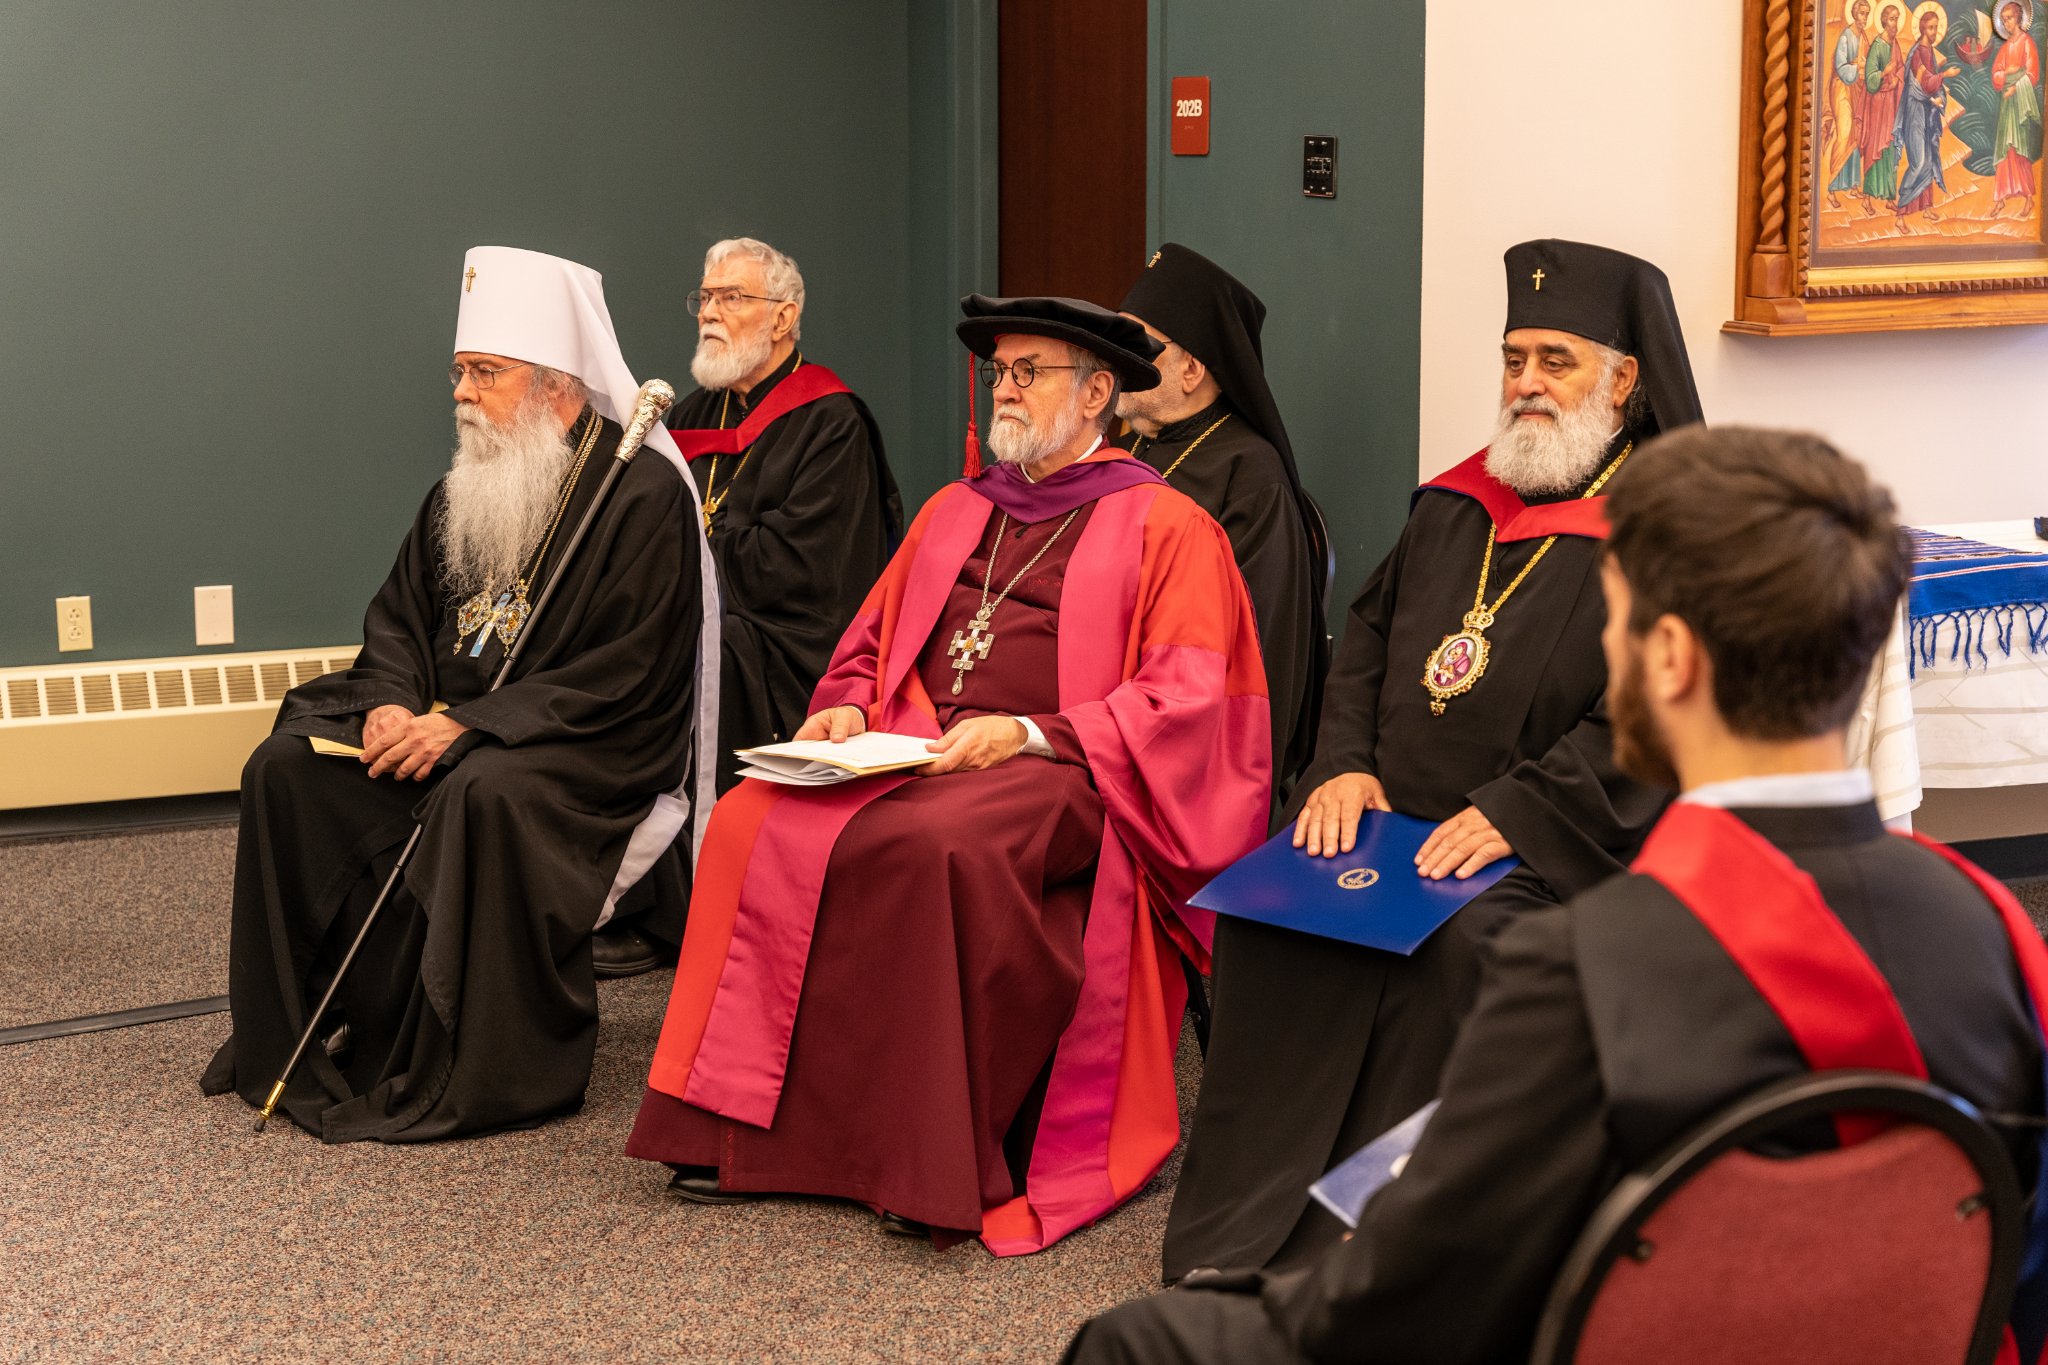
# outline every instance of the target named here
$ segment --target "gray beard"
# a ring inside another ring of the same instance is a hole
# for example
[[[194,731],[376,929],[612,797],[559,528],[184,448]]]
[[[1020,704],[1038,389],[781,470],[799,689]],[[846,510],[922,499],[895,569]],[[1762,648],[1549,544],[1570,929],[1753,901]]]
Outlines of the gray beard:
[[[1077,388],[1071,399],[1042,431],[1035,428],[1029,415],[1020,403],[1006,410],[1012,417],[999,412],[991,423],[988,441],[989,448],[1000,462],[1024,468],[1065,447],[1076,439],[1084,421],[1082,395]]]
[[[731,342],[701,335],[691,363],[691,377],[702,388],[712,390],[730,389],[764,364],[772,351],[772,341],[764,327],[748,342]]]
[[[473,404],[457,405],[457,449],[443,484],[444,497],[438,520],[444,587],[451,601],[461,603],[481,593],[494,594],[511,586],[546,532],[559,500],[561,483],[573,454],[551,402],[532,391],[503,426],[492,425]]]
[[[1536,398],[1504,402],[1485,460],[1487,472],[1523,496],[1557,494],[1573,490],[1591,479],[1602,463],[1615,431],[1612,401],[1616,375],[1611,369],[1598,386],[1574,407],[1564,411],[1549,399]],[[1523,422],[1517,414],[1528,411],[1549,412],[1550,422]]]

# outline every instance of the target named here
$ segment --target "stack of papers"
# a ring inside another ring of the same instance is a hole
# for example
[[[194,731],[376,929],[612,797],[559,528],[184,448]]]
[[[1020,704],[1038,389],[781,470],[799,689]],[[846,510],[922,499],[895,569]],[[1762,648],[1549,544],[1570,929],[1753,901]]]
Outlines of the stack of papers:
[[[821,786],[878,774],[907,771],[935,761],[936,756],[927,748],[928,738],[883,732],[866,732],[836,744],[829,740],[795,741],[734,751],[748,764],[739,769],[739,776],[796,786]]]

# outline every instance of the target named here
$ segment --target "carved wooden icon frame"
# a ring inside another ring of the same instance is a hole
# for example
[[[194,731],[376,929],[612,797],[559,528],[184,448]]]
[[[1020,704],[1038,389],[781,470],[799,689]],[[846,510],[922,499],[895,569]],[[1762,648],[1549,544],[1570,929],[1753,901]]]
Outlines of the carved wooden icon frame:
[[[1843,26],[1849,0],[1744,0],[1745,18],[1738,211],[1735,315],[1723,331],[1773,336],[2048,323],[2048,240],[2043,240],[2041,197],[2031,200],[2024,236],[1993,248],[1953,245],[1919,215],[1897,215],[1900,235],[1834,250],[1821,238],[1843,232],[1841,208],[1833,209],[1833,226],[1822,226],[1832,184],[1822,179],[1823,127],[1833,55],[1824,40]],[[1893,215],[1897,202],[1874,201],[1849,189],[1858,200],[1883,204],[1880,215]],[[2048,6],[2034,0],[2028,12],[2042,11],[2048,24]],[[2005,220],[1998,230],[2012,233],[2020,224]],[[1969,230],[1959,217],[1946,230]],[[1905,0],[1906,16],[1914,17],[1915,0]],[[1878,9],[1897,0],[1871,0]]]

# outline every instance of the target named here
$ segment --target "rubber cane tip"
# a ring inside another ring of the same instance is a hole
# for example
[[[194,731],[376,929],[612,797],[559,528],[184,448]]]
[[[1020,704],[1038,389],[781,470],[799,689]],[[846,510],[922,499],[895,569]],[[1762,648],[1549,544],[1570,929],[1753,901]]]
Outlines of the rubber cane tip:
[[[267,1117],[259,1116],[255,1121],[253,1131],[260,1134],[265,1131],[267,1124]]]

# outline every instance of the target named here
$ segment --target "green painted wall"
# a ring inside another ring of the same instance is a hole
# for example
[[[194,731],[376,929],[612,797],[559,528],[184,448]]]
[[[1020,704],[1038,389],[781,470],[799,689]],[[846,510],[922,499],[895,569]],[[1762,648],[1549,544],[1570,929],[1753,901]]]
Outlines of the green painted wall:
[[[909,422],[890,431],[892,465],[903,488],[907,515],[942,484],[960,475],[967,407],[966,353],[954,334],[963,294],[996,291],[998,229],[997,0],[910,0],[909,170],[912,200],[908,232],[910,266],[905,283],[911,328],[906,377],[915,400]]]
[[[450,443],[445,367],[461,252],[485,241],[552,251],[600,268],[629,362],[685,386],[693,328],[680,309],[710,239],[749,232],[790,250],[808,277],[805,351],[844,374],[875,408],[911,506],[956,472],[966,381],[952,331],[959,294],[995,284],[995,0],[728,0],[459,3],[110,0],[87,11],[62,0],[12,0],[0,64],[0,370],[13,419],[0,443],[0,666],[192,653],[191,587],[234,584],[239,650],[345,642]],[[1230,266],[1269,302],[1268,363],[1307,477],[1340,542],[1339,606],[1396,533],[1415,468],[1423,0],[1297,0],[1251,12],[1230,0],[1153,0],[1152,239],[1184,241]],[[1173,159],[1165,148],[1165,77],[1209,74],[1216,113],[1211,156]],[[1299,195],[1300,138],[1311,131],[1340,137],[1340,197],[1323,203]],[[92,595],[97,650],[56,653],[53,598]]]
[[[743,233],[773,241],[800,260],[809,290],[804,347],[864,393],[892,438],[909,420],[909,57],[908,10],[903,0],[784,0],[746,5],[649,0],[277,3],[273,0],[9,0],[0,57],[0,372],[10,418],[0,442],[0,666],[193,653],[192,586],[234,584],[238,650],[349,642],[421,495],[445,465],[452,432],[445,379],[461,253],[483,242],[561,253],[600,269],[629,364],[685,386],[694,328],[680,309],[711,239]],[[97,650],[57,655],[53,598],[92,595]]]
[[[1263,339],[1268,372],[1308,488],[1324,508],[1340,556],[1331,614],[1340,624],[1349,598],[1398,534],[1414,482],[1418,420],[1425,0],[1297,0],[1253,7],[1231,0],[1152,0],[1152,238],[1180,242],[1208,255],[1251,286],[1269,306]],[[1166,84],[1173,75],[1211,78],[1212,142],[1206,157],[1173,157],[1167,149]],[[1301,194],[1302,138],[1312,134],[1339,138],[1338,194],[1333,200],[1308,199]]]

